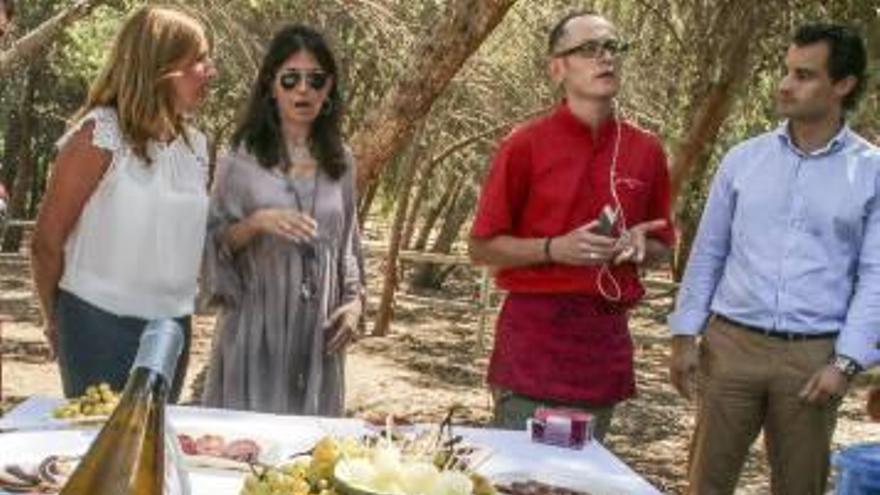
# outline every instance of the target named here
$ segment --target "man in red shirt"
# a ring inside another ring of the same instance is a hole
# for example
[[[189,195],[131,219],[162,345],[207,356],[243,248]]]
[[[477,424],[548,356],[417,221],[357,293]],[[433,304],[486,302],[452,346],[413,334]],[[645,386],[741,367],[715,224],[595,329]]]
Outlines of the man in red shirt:
[[[553,113],[522,125],[502,142],[485,181],[471,233],[470,245],[472,261],[497,268],[496,283],[509,292],[499,316],[488,379],[495,392],[495,424],[500,427],[520,429],[539,405],[573,407],[590,411],[596,416],[596,437],[601,440],[608,428],[614,405],[634,394],[633,348],[627,325],[627,312],[645,292],[639,282],[638,266],[667,260],[675,236],[670,220],[669,182],[665,155],[657,137],[619,118],[614,100],[620,88],[621,59],[628,45],[619,39],[615,25],[597,14],[580,12],[563,18],[551,32],[549,41],[550,75],[564,89],[565,97]],[[615,219],[599,220],[604,208],[613,211]]]

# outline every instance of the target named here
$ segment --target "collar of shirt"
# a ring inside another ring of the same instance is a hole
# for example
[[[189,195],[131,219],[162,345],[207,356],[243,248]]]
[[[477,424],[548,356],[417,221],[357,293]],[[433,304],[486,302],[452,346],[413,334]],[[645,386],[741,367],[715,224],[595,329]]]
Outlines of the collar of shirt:
[[[790,131],[790,121],[786,120],[777,128],[776,133],[783,145],[791,151],[796,154],[803,157],[818,157],[831,155],[841,151],[849,140],[851,131],[848,124],[844,123],[834,137],[823,147],[811,152],[806,152],[800,149],[795,143]]]
[[[615,118],[611,117],[605,119],[600,126],[595,136],[591,127],[579,119],[571,110],[568,104],[567,100],[563,100],[558,107],[555,113],[556,121],[559,124],[567,131],[582,135],[589,140],[591,145],[598,147],[613,140],[617,121]]]

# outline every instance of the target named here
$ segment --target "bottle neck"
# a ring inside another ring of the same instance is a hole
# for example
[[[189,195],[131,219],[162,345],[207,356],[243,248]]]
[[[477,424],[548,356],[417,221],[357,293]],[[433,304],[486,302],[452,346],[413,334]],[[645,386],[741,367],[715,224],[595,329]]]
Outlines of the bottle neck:
[[[171,383],[175,374],[176,366],[183,349],[184,341],[183,329],[176,321],[169,319],[155,320],[148,323],[141,337],[137,355],[133,365],[133,371],[146,370],[157,374],[164,379],[166,385]]]
[[[171,380],[169,380],[161,373],[149,368],[143,367],[135,367],[132,371],[126,384],[124,393],[129,393],[130,390],[139,392],[130,392],[135,393],[151,394],[159,397],[163,403],[168,395],[170,388]]]

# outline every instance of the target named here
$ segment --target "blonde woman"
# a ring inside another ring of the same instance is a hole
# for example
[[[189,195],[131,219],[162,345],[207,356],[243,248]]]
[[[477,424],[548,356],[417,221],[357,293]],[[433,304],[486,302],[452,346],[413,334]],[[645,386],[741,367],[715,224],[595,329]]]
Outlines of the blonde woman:
[[[187,332],[186,345],[172,389],[172,400],[177,400],[186,368],[197,275],[203,246],[208,200],[206,188],[207,154],[205,137],[185,122],[205,98],[215,70],[209,58],[210,46],[203,24],[188,15],[172,8],[146,7],[135,12],[121,28],[108,57],[70,131],[58,141],[59,150],[38,217],[32,245],[34,279],[45,321],[45,334],[59,363],[65,396],[80,396],[88,385],[105,381],[117,390],[123,388],[146,320],[163,317],[177,318]]]

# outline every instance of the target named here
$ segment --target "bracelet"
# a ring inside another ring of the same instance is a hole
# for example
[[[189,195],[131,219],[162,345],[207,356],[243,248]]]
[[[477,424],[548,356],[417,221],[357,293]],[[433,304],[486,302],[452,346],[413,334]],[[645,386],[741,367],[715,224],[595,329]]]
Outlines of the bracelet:
[[[550,251],[550,247],[553,237],[545,237],[543,248],[545,261],[547,263],[552,263],[553,261]]]

